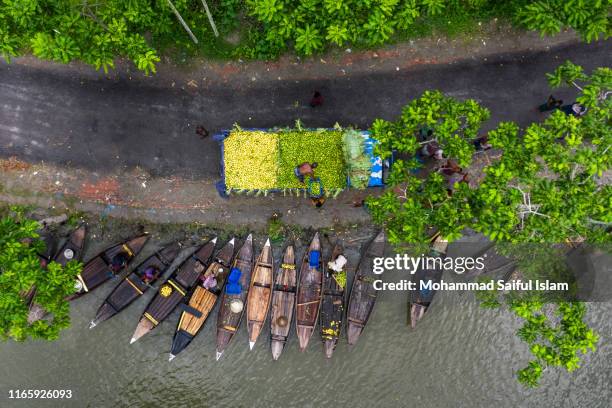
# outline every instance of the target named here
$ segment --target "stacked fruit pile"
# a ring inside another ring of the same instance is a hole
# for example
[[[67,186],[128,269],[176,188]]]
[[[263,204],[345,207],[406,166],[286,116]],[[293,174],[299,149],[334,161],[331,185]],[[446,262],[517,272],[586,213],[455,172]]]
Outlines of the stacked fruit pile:
[[[343,144],[342,131],[322,129],[318,130],[282,130],[274,132],[234,129],[224,141],[224,160],[226,189],[231,190],[261,191],[276,190],[300,190],[308,187],[297,179],[294,173],[295,167],[304,162],[316,163],[315,176],[321,179],[321,183],[326,191],[337,191],[346,187],[345,163],[343,156]]]

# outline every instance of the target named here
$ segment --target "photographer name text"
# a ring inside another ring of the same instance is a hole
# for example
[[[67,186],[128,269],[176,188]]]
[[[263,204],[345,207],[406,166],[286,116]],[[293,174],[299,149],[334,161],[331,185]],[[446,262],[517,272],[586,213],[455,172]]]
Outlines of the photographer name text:
[[[528,280],[524,281],[518,280],[509,281],[501,280],[493,280],[486,282],[449,282],[442,280],[438,281],[428,280],[421,280],[417,282],[406,280],[401,280],[397,282],[384,282],[379,279],[373,281],[373,289],[378,290],[403,291],[412,291],[416,290],[423,291],[491,291],[495,290],[500,291],[569,291],[569,284],[564,282],[555,282],[548,280]]]

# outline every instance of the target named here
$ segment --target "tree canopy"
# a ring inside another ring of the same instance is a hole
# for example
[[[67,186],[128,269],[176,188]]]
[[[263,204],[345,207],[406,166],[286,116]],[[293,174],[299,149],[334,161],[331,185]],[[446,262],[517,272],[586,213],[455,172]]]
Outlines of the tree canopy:
[[[567,240],[603,241],[607,239],[612,219],[612,187],[604,179],[611,163],[612,132],[610,128],[612,72],[609,68],[598,68],[589,76],[578,66],[568,61],[547,77],[551,86],[572,85],[579,91],[577,102],[586,108],[586,113],[579,117],[556,110],[541,123],[535,123],[522,130],[513,122],[504,122],[488,134],[488,141],[499,154],[497,159],[492,159],[470,183],[457,183],[452,195],[448,194],[446,181],[439,172],[431,172],[422,178],[414,174],[414,169],[423,166],[416,160],[399,160],[393,165],[389,181],[391,188],[381,196],[368,198],[368,205],[375,221],[386,226],[392,243],[426,243],[432,230],[438,231],[449,240],[457,239],[467,227],[483,233],[493,240],[517,242],[563,242]],[[404,108],[400,118],[394,122],[375,120],[370,131],[381,141],[378,152],[386,158],[394,151],[414,158],[418,148],[416,130],[425,127],[433,127],[433,137],[440,145],[447,157],[466,167],[470,165],[474,149],[470,141],[477,135],[481,122],[489,116],[486,110],[473,101],[457,102],[436,92],[427,92]]]
[[[586,42],[610,36],[610,15],[612,4],[610,0],[439,0],[258,0],[208,0],[210,11],[222,36],[238,29],[242,44],[232,46],[214,36],[205,11],[203,0],[108,0],[101,2],[86,0],[0,0],[0,54],[8,58],[30,52],[40,58],[66,63],[79,60],[105,71],[113,68],[116,58],[127,58],[146,74],[153,72],[162,52],[169,49],[181,55],[186,55],[201,51],[228,56],[228,47],[234,57],[267,59],[276,57],[286,50],[293,50],[300,55],[310,55],[332,46],[343,47],[347,46],[370,47],[434,32],[464,32],[478,26],[480,22],[498,18],[546,35],[553,35],[567,28],[575,29]],[[192,37],[201,41],[197,44],[192,41]],[[188,34],[182,25],[189,27]]]
[[[37,231],[41,225],[36,221],[27,219],[19,209],[14,209],[13,214],[0,219],[0,336],[4,339],[10,338],[20,341],[29,337],[53,340],[59,337],[60,331],[70,325],[69,306],[65,298],[74,292],[74,279],[83,267],[79,262],[71,261],[64,267],[54,262],[50,262],[45,269],[41,264],[39,254],[44,252],[44,244]],[[47,318],[31,323],[28,322],[29,304],[28,293],[35,287],[35,302],[51,315]]]

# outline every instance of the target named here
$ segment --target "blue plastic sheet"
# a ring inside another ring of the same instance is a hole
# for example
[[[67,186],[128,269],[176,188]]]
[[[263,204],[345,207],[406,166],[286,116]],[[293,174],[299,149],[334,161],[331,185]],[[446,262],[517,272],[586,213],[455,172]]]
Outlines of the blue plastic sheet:
[[[312,267],[318,267],[320,262],[320,251],[311,251],[309,255],[309,265]]]
[[[239,268],[235,267],[233,267],[230,272],[229,276],[228,277],[228,283],[237,283],[239,280],[242,274],[241,270]]]
[[[241,285],[238,283],[228,283],[226,287],[226,293],[229,295],[240,295],[241,293]]]

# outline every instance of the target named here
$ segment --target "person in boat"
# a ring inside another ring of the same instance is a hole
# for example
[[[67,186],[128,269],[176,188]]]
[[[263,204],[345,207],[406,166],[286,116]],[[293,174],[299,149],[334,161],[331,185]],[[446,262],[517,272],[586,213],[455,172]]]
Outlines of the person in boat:
[[[154,266],[148,266],[143,273],[142,279],[145,284],[149,284],[151,282],[156,278],[158,271]]]
[[[121,251],[114,256],[111,261],[110,268],[114,274],[116,274],[122,270],[127,264],[129,258],[128,254],[122,251]]]
[[[201,278],[202,282],[202,286],[206,289],[211,289],[216,287],[217,285],[217,281],[216,276],[218,272],[218,271],[213,268],[209,268],[204,274]]]
[[[310,162],[305,162],[298,165],[294,170],[295,175],[301,183],[305,183],[305,177],[307,176],[314,179],[314,169],[318,166],[318,162],[308,163]]]
[[[327,271],[332,275],[343,271],[347,263],[347,259],[344,255],[340,254],[332,261],[328,262],[328,267]]]

